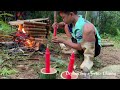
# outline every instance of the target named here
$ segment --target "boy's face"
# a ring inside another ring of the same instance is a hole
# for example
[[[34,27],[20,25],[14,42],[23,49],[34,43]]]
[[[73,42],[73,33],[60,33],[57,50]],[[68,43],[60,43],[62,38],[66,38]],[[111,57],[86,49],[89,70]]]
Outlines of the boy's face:
[[[72,20],[72,15],[70,14],[68,14],[61,12],[60,15],[65,23],[68,24],[70,24]]]

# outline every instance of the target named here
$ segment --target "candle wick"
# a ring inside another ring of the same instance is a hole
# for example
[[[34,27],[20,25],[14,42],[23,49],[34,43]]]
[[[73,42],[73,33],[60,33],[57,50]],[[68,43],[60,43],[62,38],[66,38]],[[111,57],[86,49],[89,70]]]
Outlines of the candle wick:
[[[49,44],[47,44],[47,48],[49,48]]]
[[[75,51],[72,51],[73,54]]]

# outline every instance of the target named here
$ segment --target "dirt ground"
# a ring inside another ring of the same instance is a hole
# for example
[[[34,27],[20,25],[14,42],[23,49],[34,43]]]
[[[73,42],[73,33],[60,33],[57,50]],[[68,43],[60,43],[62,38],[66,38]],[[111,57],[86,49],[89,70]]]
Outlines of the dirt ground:
[[[115,65],[120,64],[120,49],[117,49],[113,47],[106,47],[108,48],[104,47],[103,47],[101,51],[101,53],[98,57],[102,65],[103,63],[104,66],[111,65]]]
[[[44,67],[44,56],[40,56],[40,60],[20,60],[16,62],[12,62],[12,64],[15,63],[14,68],[15,68],[19,71],[18,73],[13,75],[9,75],[5,77],[4,76],[0,76],[1,79],[7,79],[5,78],[10,79],[40,79],[38,72],[39,73],[40,73],[40,69]],[[97,67],[92,67],[95,68],[97,70],[98,70],[108,65],[116,65],[120,64],[120,56],[119,58],[120,53],[120,49],[116,49],[113,47],[109,47],[105,48],[102,48],[101,53],[97,58],[97,59],[100,65]],[[79,71],[79,68],[80,62],[78,58],[76,58],[76,60],[75,64],[77,64],[76,69],[76,71]],[[68,59],[69,55],[65,55],[61,58],[63,59],[67,61],[68,61]],[[58,72],[57,77],[59,80],[60,78],[60,73],[62,72]],[[54,62],[51,62],[51,66],[54,67]],[[67,68],[63,68],[63,71],[67,70]],[[98,64],[98,63],[94,63],[97,64]],[[56,56],[57,58],[57,55]]]
[[[45,59],[44,55],[39,55],[39,60],[25,60],[27,59],[21,60],[23,59],[15,60],[6,60],[6,62],[8,62],[11,67],[16,69],[18,72],[18,73],[11,75],[4,76],[0,75],[0,78],[3,79],[40,79],[39,74],[41,69],[45,67]],[[116,65],[120,64],[120,49],[118,49],[114,47],[102,47],[100,55],[97,57],[95,62],[94,65],[93,69],[97,71],[98,70],[109,65]],[[66,61],[64,62],[68,62],[69,60],[70,55],[66,55],[61,53],[60,47],[56,44],[55,44],[53,48],[49,51],[51,51],[51,55],[57,58],[61,58],[61,59]],[[51,61],[51,67],[53,67],[57,69],[58,70],[57,75],[57,79],[61,79],[60,75],[62,71],[66,71],[67,69],[67,67],[65,67],[58,65],[54,62]],[[79,67],[81,63],[81,61],[76,57],[75,63],[76,67],[75,71],[78,72],[80,71]],[[26,57],[25,55],[23,58]]]

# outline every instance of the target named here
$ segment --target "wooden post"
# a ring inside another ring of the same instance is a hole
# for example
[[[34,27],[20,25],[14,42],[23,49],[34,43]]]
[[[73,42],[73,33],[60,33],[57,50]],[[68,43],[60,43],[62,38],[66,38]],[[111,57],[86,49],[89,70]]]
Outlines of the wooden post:
[[[85,14],[85,20],[87,17],[87,10]]]
[[[54,22],[57,22],[57,11],[54,11]]]

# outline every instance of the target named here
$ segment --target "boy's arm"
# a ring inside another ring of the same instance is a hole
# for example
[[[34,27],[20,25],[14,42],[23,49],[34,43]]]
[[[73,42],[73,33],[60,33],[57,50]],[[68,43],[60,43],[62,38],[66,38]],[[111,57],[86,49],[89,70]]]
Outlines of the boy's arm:
[[[76,43],[78,44],[71,42],[69,42],[65,40],[63,40],[63,43],[73,48],[78,50],[82,50],[81,44],[83,44],[85,42],[95,42],[95,33],[94,26],[95,25],[91,24],[88,23],[84,25],[83,36],[83,42],[79,43],[80,44]]]
[[[55,42],[63,43],[73,48],[78,50],[82,50],[81,44],[82,46],[84,42],[95,42],[95,33],[94,26],[91,24],[85,24],[83,34],[83,42],[79,43],[72,43],[74,42],[66,41],[65,39],[57,37],[54,37],[53,40]]]
[[[63,40],[62,43],[63,43],[77,50],[82,50],[81,45],[82,44],[74,43],[70,41]]]
[[[56,36],[54,37],[52,37],[52,42],[57,43],[63,43],[73,48],[78,50],[82,50],[81,45],[76,43],[74,43],[70,41],[68,41],[60,37]]]
[[[64,29],[65,25],[65,23],[63,22],[58,22],[60,23],[54,22],[52,26],[54,28],[56,25],[58,29],[59,28]]]
[[[69,30],[68,24],[66,24],[64,28],[66,34],[70,39],[72,36]]]
[[[58,25],[59,28],[64,29],[65,25],[65,23],[63,22],[59,22]]]

